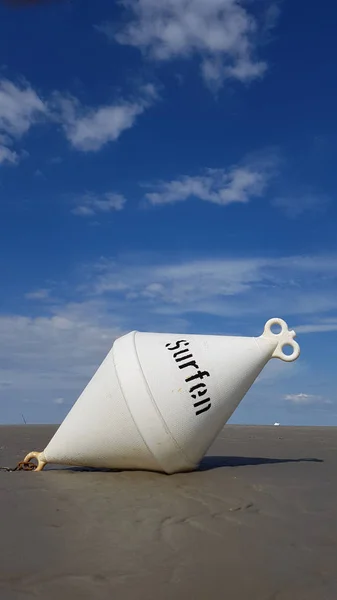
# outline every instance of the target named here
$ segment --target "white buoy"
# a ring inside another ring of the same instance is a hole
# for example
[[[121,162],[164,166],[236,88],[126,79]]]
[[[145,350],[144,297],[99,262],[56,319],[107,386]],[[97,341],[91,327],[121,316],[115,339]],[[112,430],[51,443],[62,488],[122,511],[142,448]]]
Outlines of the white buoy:
[[[52,463],[102,468],[153,470],[168,473],[194,470],[214,440],[268,361],[273,357],[289,362],[296,360],[300,353],[299,345],[294,340],[295,334],[282,319],[272,319],[266,323],[263,334],[259,337],[218,336],[214,335],[164,334],[132,332],[116,340],[112,348],[42,453],[34,452],[27,455],[24,462],[28,462],[34,457],[38,459],[38,470],[42,470],[45,464]],[[292,355],[286,355],[283,350],[285,346],[292,346]],[[279,326],[280,332],[276,334],[270,329],[274,325]]]

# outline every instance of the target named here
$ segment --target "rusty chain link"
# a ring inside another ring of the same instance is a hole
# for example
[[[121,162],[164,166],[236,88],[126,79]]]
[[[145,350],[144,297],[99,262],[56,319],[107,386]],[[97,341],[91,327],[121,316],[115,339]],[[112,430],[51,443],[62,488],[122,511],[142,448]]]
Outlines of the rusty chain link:
[[[32,471],[36,470],[37,466],[37,465],[31,462],[20,461],[14,468],[4,467],[0,467],[0,471],[13,472],[22,470],[27,471]]]

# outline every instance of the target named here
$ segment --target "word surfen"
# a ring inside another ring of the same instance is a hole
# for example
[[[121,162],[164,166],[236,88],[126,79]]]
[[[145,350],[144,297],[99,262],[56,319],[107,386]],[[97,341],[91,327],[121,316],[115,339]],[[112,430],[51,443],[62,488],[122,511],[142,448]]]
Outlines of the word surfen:
[[[170,351],[174,352],[173,357],[178,366],[182,370],[189,367],[195,368],[197,372],[185,378],[185,382],[188,383],[194,382],[199,379],[203,380],[205,377],[209,377],[210,373],[207,371],[200,371],[199,367],[194,359],[189,347],[189,342],[186,340],[178,340],[172,348],[171,343],[166,344],[166,348]],[[193,405],[196,409],[196,414],[197,416],[208,411],[211,407],[211,401],[208,395],[206,383],[200,382],[199,383],[195,383],[190,387],[189,392],[194,400],[198,399]]]

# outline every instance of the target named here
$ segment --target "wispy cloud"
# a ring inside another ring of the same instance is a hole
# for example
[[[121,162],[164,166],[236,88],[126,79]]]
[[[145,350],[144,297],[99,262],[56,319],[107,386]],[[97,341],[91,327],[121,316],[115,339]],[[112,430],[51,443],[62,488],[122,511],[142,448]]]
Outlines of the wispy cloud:
[[[298,194],[294,193],[277,197],[272,200],[272,205],[282,210],[289,218],[296,218],[305,213],[316,213],[323,212],[328,206],[330,202],[330,198],[322,193],[309,190],[306,192],[300,191]]]
[[[29,300],[44,300],[49,298],[50,296],[50,290],[46,288],[42,288],[40,289],[34,290],[25,294],[25,298]]]
[[[184,317],[199,314],[227,317],[234,317],[273,314],[300,316],[304,319],[311,315],[322,315],[336,310],[336,276],[337,258],[332,256],[314,256],[310,257],[292,256],[283,258],[251,258],[231,259],[225,258],[202,260],[181,260],[174,262],[135,262],[122,260],[101,262],[93,272],[88,292],[98,296],[106,294],[123,304],[125,310],[135,311],[135,307],[144,314],[162,314]]]
[[[94,108],[82,106],[77,98],[69,95],[55,94],[52,103],[54,111],[62,125],[66,136],[71,145],[78,150],[85,152],[92,151],[97,151],[110,142],[116,141],[124,131],[131,128],[137,119],[158,97],[157,91],[153,85],[149,84],[140,88],[138,98],[130,101],[122,100],[118,102]]]
[[[46,179],[45,175],[44,174],[41,170],[42,169],[36,169],[33,175],[35,178],[40,179]]]
[[[220,205],[227,205],[231,203],[248,203],[252,198],[263,196],[270,180],[275,173],[276,159],[262,159],[255,161],[247,162],[224,169],[206,169],[202,174],[194,175],[184,175],[169,181],[163,181],[143,186],[154,190],[146,193],[145,197],[150,204],[159,205],[183,201],[194,198]]]
[[[337,331],[337,318],[326,318],[324,319],[316,319],[313,322],[300,325],[298,325],[296,329],[299,333],[304,334],[331,332]]]
[[[123,195],[109,192],[100,195],[89,193],[84,194],[78,201],[77,206],[72,211],[73,214],[84,217],[92,216],[99,213],[105,213],[117,211],[121,211],[124,207],[126,203],[126,199]]]
[[[263,31],[267,33],[274,29],[281,15],[280,2],[279,0],[274,1],[276,2],[271,2],[267,8],[263,16],[262,21],[262,25]]]
[[[255,57],[260,36],[276,24],[278,13],[275,3],[263,13],[256,2],[256,7],[259,11],[259,17],[248,10],[248,2],[246,6],[237,0],[168,0],[161,2],[154,0],[120,0],[126,9],[130,19],[118,29],[114,23],[105,23],[96,28],[120,44],[133,46],[141,50],[145,56],[155,61],[162,62],[179,58],[190,58],[196,56],[200,62],[202,75],[207,85],[217,90],[227,78],[245,82],[262,77],[267,68],[267,63]]]
[[[48,163],[52,165],[57,165],[62,163],[63,162],[63,158],[58,156],[54,157],[52,157],[52,158],[48,160]]]

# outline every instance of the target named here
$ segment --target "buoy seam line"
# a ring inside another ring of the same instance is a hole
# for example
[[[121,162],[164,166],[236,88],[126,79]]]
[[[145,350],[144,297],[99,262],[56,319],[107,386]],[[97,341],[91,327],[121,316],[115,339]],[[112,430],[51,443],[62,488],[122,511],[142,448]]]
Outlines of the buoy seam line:
[[[253,337],[254,340],[257,346],[262,357],[264,356],[263,352],[259,344],[259,338]],[[278,342],[276,346],[273,351],[274,353],[278,345]],[[269,340],[270,341],[272,342],[272,340],[270,337]],[[262,337],[261,335],[260,337]],[[266,339],[265,337],[264,339]]]
[[[143,378],[146,387],[148,391],[149,396],[153,404],[157,414],[163,425],[166,432],[172,440],[178,450],[184,458],[187,464],[190,468],[194,468],[195,466],[185,454],[181,447],[168,428],[156,403],[155,399],[147,382],[139,357],[137,349],[135,337],[137,332],[134,332],[133,339],[134,346],[138,362]]]
[[[258,342],[258,338],[254,337],[253,338],[258,348],[261,355],[262,356],[263,354],[262,350]]]
[[[123,396],[126,406],[130,414],[132,420],[136,428],[146,447],[156,463],[160,465],[162,467],[161,463],[158,460],[154,455],[152,451],[149,447],[142,434],[135,420],[131,411],[126,397],[124,392],[123,387],[116,368],[114,349],[112,353],[113,362],[115,369],[116,376]]]

